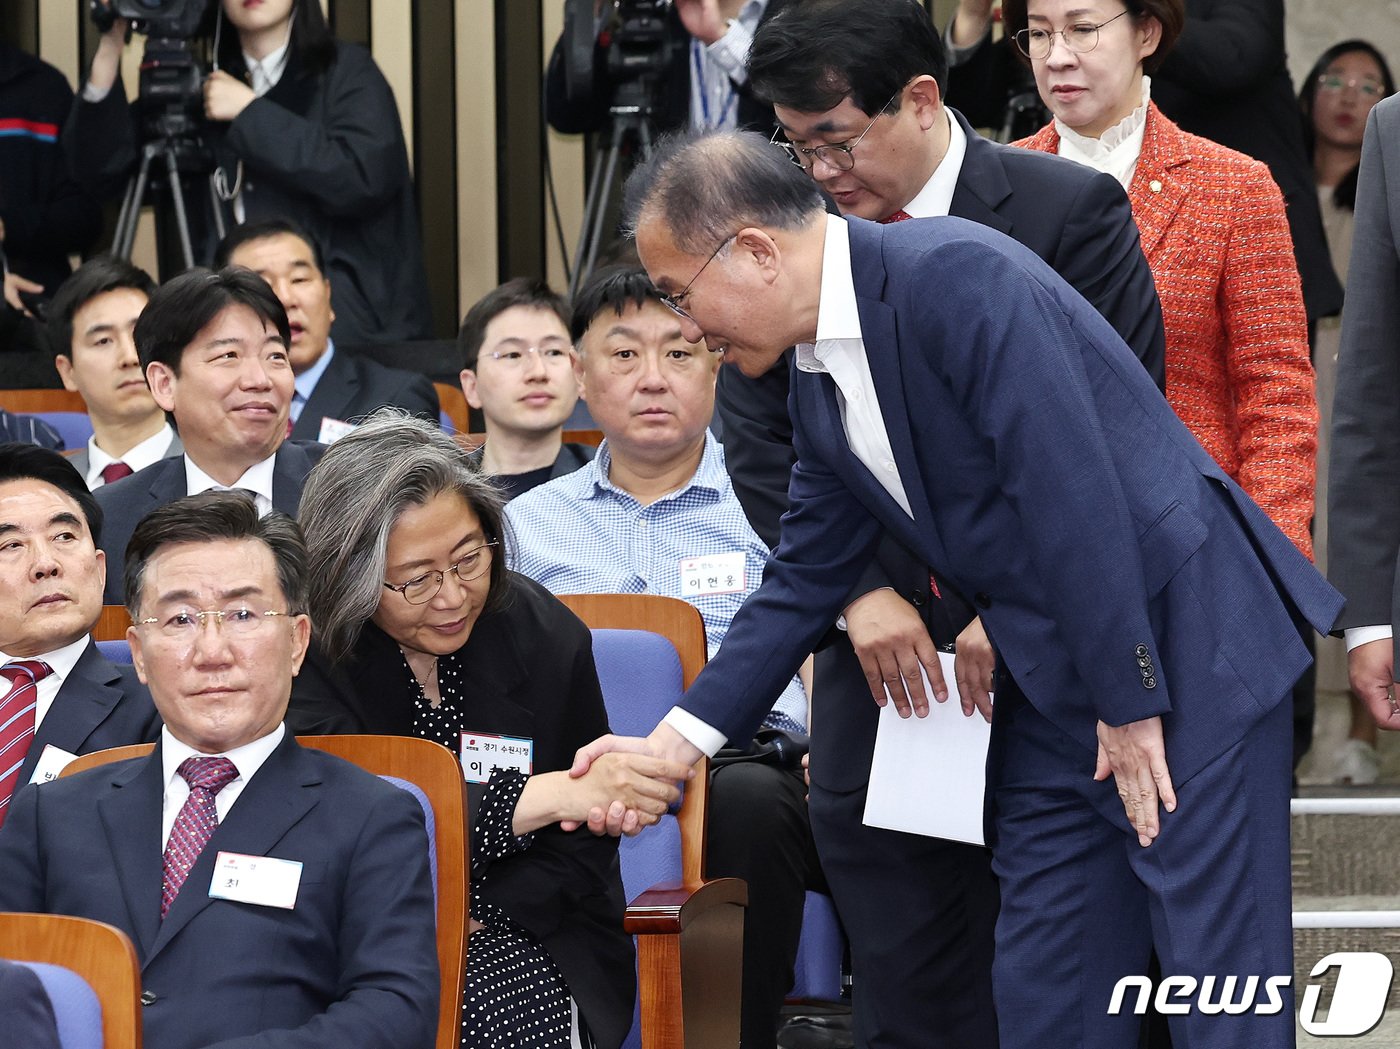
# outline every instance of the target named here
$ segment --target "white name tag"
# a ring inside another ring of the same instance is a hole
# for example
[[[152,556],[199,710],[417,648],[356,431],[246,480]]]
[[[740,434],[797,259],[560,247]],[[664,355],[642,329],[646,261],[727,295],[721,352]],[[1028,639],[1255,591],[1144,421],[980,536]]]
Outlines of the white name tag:
[[[30,783],[42,783],[51,781],[57,778],[68,764],[76,759],[77,755],[65,751],[50,744],[46,744],[36,764]]]
[[[746,592],[745,556],[742,551],[680,559],[679,563],[680,581],[680,598],[734,593]]]
[[[271,857],[239,854],[221,851],[217,855],[208,895],[215,898],[285,909],[294,909],[303,863]]]
[[[355,427],[353,424],[328,417],[323,417],[318,437],[319,443],[330,444],[353,431]]]
[[[533,739],[491,734],[462,732],[461,737],[461,760],[466,781],[470,783],[484,784],[488,782],[493,771],[499,768],[515,769],[528,776],[532,774]]]

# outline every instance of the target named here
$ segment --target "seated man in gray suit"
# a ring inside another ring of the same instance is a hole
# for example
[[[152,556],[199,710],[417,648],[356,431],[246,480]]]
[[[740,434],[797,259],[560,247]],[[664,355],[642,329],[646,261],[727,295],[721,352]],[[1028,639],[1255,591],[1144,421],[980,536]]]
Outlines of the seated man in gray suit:
[[[210,489],[237,489],[251,495],[261,514],[275,508],[295,516],[304,479],[325,448],[320,443],[287,441],[289,411],[294,385],[287,314],[266,281],[246,270],[231,266],[217,272],[194,268],[159,287],[136,323],[135,339],[146,378],[156,402],[172,416],[185,448],[184,456],[164,459],[96,493],[107,519],[101,542],[109,563],[104,602],[121,603],[125,548],[139,520],[154,507]]]
[[[210,492],[155,509],[136,528],[127,569],[133,659],[166,723],[154,753],[36,786],[19,794],[0,833],[0,909],[68,914],[111,923],[133,939],[141,967],[144,1043],[148,1049],[204,1049],[258,1046],[263,1049],[423,1049],[432,1045],[440,999],[433,896],[423,812],[411,795],[338,758],[299,746],[282,722],[309,640],[305,546],[295,523],[279,512],[260,517],[246,498]]]
[[[289,220],[274,219],[235,227],[221,242],[215,255],[215,266],[238,265],[255,271],[269,283],[287,312],[291,335],[289,347],[296,386],[291,406],[292,438],[330,443],[350,424],[385,404],[437,421],[439,416],[439,400],[430,380],[424,375],[383,365],[342,351],[338,352],[329,335],[334,316],[331,283],[326,276],[320,247],[305,230]]]
[[[4,821],[12,794],[28,783],[52,779],[73,756],[111,747],[154,741],[160,733],[160,721],[149,694],[130,666],[113,664],[101,655],[89,635],[101,613],[105,558],[95,545],[102,526],[102,513],[77,471],[58,453],[27,444],[0,444],[0,825]]]
[[[184,449],[147,387],[135,346],[133,329],[155,286],[148,274],[124,260],[100,255],[87,261],[60,286],[49,308],[47,323],[56,367],[66,389],[81,394],[94,430],[88,444],[69,459],[92,489],[111,483]]]

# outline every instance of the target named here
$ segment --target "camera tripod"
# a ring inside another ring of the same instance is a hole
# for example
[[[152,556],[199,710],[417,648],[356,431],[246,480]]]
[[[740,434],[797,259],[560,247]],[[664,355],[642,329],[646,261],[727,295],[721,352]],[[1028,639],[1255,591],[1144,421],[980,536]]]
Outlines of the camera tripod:
[[[138,172],[129,179],[117,222],[111,252],[117,258],[130,259],[141,208],[151,188],[151,165],[156,158],[163,159],[171,195],[184,266],[188,269],[194,265],[194,256],[183,188],[180,178],[180,154],[188,153],[189,145],[168,134],[144,144]],[[211,178],[209,187],[218,237],[222,239],[225,232],[219,196]]]
[[[568,293],[571,300],[593,271],[600,248],[605,241],[605,223],[613,188],[616,183],[618,162],[625,145],[630,141],[637,145],[640,159],[645,160],[651,153],[656,139],[650,103],[631,104],[620,102],[611,107],[612,126],[609,146],[595,157],[578,244],[574,259]]]

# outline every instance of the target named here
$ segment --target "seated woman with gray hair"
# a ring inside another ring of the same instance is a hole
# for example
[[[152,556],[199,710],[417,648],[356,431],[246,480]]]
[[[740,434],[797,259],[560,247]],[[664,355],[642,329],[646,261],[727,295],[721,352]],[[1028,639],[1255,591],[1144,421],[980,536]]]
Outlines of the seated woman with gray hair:
[[[412,735],[443,743],[465,760],[471,824],[471,921],[462,1040],[463,1048],[564,1049],[572,1045],[616,1049],[630,1028],[635,992],[634,948],[622,925],[624,902],[615,839],[561,828],[618,799],[655,816],[674,800],[685,769],[635,754],[574,780],[567,773],[576,749],[609,731],[587,628],[540,585],[507,570],[501,494],[471,469],[462,450],[435,426],[385,409],[331,447],[307,479],[299,514],[309,553],[314,645],[294,688],[287,720],[294,732]]]

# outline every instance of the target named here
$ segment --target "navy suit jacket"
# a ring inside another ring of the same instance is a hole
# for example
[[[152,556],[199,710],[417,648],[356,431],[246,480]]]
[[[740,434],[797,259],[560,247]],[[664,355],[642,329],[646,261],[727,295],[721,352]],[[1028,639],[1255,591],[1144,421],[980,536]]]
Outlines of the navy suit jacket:
[[[136,526],[150,510],[184,497],[188,493],[184,456],[164,459],[113,484],[102,486],[93,493],[104,513],[100,546],[106,553],[107,576],[103,603],[121,605],[124,601],[124,554]],[[298,511],[302,488],[307,474],[324,453],[326,446],[313,442],[289,442],[283,442],[275,456],[272,500],[274,508],[295,517]]]
[[[1005,668],[1039,712],[1093,754],[1098,719],[1114,725],[1162,714],[1169,761],[1177,786],[1236,741],[1287,693],[1309,660],[1293,614],[1326,631],[1340,610],[1341,597],[1202,449],[1104,318],[1029,250],[983,226],[947,218],[882,225],[849,222],[853,274],[862,331],[881,408],[913,517],[904,512],[848,447],[834,386],[828,376],[794,371],[792,413],[798,457],[781,541],[761,586],[736,616],[725,643],[681,704],[732,739],[749,739],[765,712],[762,708],[825,632],[867,563],[884,528],[973,599]]]
[[[431,1049],[437,1024],[439,988],[433,899],[422,810],[412,796],[337,758],[300,747],[289,733],[242,792],[198,859],[166,918],[161,919],[163,777],[160,746],[151,756],[113,764],[37,786],[16,796],[0,836],[0,909],[68,914],[109,922],[132,938],[142,967],[144,1044],[153,1049]],[[303,864],[295,906],[289,910],[210,898],[207,893],[218,851],[295,860]]]
[[[8,1044],[29,1049],[61,1049],[53,1007],[38,975],[25,965],[0,959],[0,1017],[3,1017]]]
[[[439,400],[431,381],[422,374],[385,366],[367,358],[353,355],[338,348],[302,409],[290,435],[295,441],[318,441],[323,418],[351,423],[385,405],[401,408],[416,416],[426,417],[435,424],[439,421]]]
[[[95,643],[90,640],[72,671],[64,681],[32,740],[17,781],[20,786],[28,784],[45,746],[50,744],[71,754],[80,755],[114,747],[153,742],[159,739],[162,722],[146,686],[140,682],[133,666],[113,664],[99,652]]]

